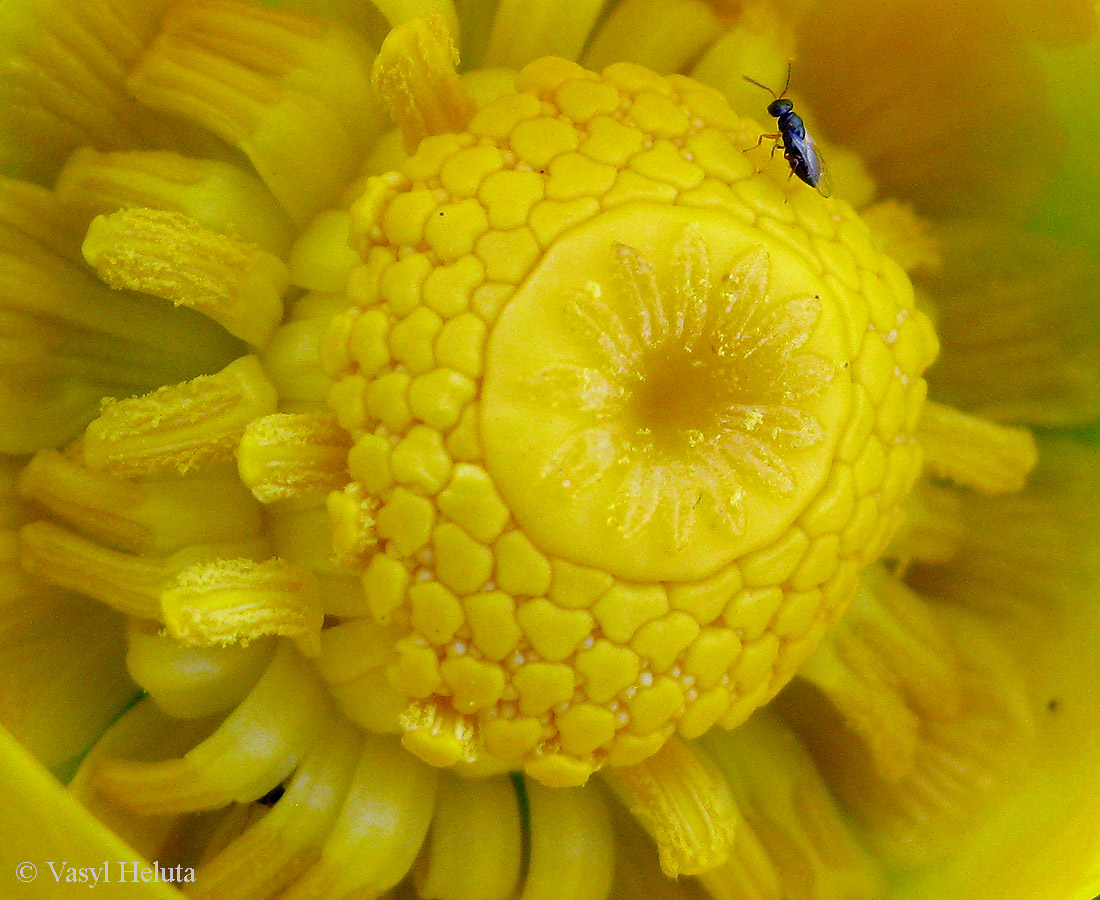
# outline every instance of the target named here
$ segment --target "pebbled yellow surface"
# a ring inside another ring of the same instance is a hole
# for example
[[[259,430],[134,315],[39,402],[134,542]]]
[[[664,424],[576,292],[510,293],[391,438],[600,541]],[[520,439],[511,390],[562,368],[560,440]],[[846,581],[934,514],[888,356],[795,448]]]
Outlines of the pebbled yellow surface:
[[[752,149],[760,128],[734,114],[718,93],[689,79],[616,63],[597,75],[562,60],[544,58],[519,72],[515,91],[479,109],[464,133],[426,137],[400,171],[371,179],[352,211],[352,236],[363,263],[350,277],[352,307],[334,320],[322,343],[322,359],[335,382],[329,403],[354,442],[348,462],[362,508],[372,511],[378,545],[357,560],[374,617],[405,631],[388,668],[389,682],[406,698],[405,745],[435,765],[476,761],[521,768],[549,785],[577,784],[602,765],[631,765],[655,753],[673,733],[695,738],[716,724],[732,728],[783,686],[851,598],[859,574],[889,541],[921,461],[915,430],[937,341],[901,269],[876,250],[853,210],[787,177],[786,165]]]

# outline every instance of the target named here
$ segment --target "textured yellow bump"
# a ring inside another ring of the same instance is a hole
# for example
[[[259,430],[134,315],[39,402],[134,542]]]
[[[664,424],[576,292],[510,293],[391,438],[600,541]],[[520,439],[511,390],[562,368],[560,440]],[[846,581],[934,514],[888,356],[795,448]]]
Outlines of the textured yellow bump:
[[[694,678],[697,686],[704,689],[714,686],[727,673],[741,651],[741,641],[735,632],[729,628],[709,627],[703,629],[687,651],[685,655],[683,666],[684,672]]]
[[[441,205],[426,221],[424,227],[424,241],[444,262],[452,262],[472,252],[477,241],[489,228],[486,212],[480,203],[472,198]]]
[[[431,702],[425,702],[409,706],[402,715],[403,736],[402,743],[405,748],[429,764],[440,767],[450,766],[462,760],[473,759],[475,752],[475,736],[465,718],[451,709]]]
[[[796,640],[804,636],[823,611],[823,599],[821,590],[805,588],[788,592],[783,605],[772,621],[770,631],[785,641]]]
[[[392,493],[388,501],[377,513],[377,527],[379,536],[391,542],[395,553],[402,557],[410,556],[428,543],[435,518],[435,509],[430,501],[399,486]]]
[[[578,136],[576,130],[566,122],[551,118],[539,118],[521,122],[514,129],[510,138],[511,149],[531,168],[541,172],[545,170],[551,160],[560,154],[576,149],[578,145]]]
[[[926,403],[920,425],[920,441],[925,450],[925,464],[932,473],[987,494],[993,494],[1018,491],[1023,487],[1030,472],[1037,462],[1037,449],[1034,438],[1028,429],[1001,426],[935,403]]]
[[[469,132],[459,134],[441,134],[425,138],[419,145],[414,153],[407,159],[402,167],[403,176],[399,172],[397,177],[419,183],[428,183],[438,178],[441,167],[447,158],[464,149],[471,147],[477,142]],[[446,191],[432,191],[442,198],[446,197]]]
[[[596,767],[593,763],[561,753],[551,753],[537,756],[525,765],[525,771],[540,784],[553,788],[579,787],[585,784]]]
[[[433,270],[432,262],[426,254],[418,252],[404,254],[381,269],[378,284],[379,296],[388,303],[390,312],[399,317],[407,315],[418,308],[421,300],[423,283]]]
[[[347,345],[350,356],[358,365],[363,374],[369,376],[378,372],[390,362],[389,340],[389,318],[379,310],[367,310],[355,318],[348,335]]]
[[[541,742],[543,729],[539,719],[531,717],[518,717],[511,719],[495,719],[487,723],[483,728],[482,735],[486,750],[495,758],[518,765]]]
[[[724,623],[737,630],[741,638],[746,641],[755,641],[765,632],[772,618],[782,603],[783,593],[779,586],[773,585],[762,588],[745,588],[737,593],[731,600],[723,616]]]
[[[555,717],[555,724],[559,732],[562,750],[568,755],[579,758],[583,758],[609,743],[616,733],[616,720],[614,714],[605,708],[591,703],[574,704],[567,710]]]
[[[401,562],[383,554],[374,554],[362,575],[362,584],[367,602],[374,619],[381,624],[387,624],[392,621],[394,612],[404,603],[410,578],[409,571]]]
[[[668,597],[661,585],[633,585],[621,582],[615,584],[591,607],[605,635],[616,642],[627,643],[642,625],[668,612]]]
[[[443,585],[435,581],[414,584],[407,590],[410,609],[410,623],[415,630],[433,644],[442,645],[452,640],[460,627],[464,624],[465,618],[461,604],[454,594]]]
[[[672,185],[640,174],[625,168],[619,172],[615,185],[602,197],[604,207],[620,206],[625,204],[650,202],[665,205],[674,203],[677,197],[677,189]]]
[[[399,433],[408,427],[412,419],[412,415],[408,405],[407,394],[411,379],[408,373],[403,371],[389,371],[365,385],[364,405],[369,415],[379,420],[392,432]],[[330,393],[329,398],[330,405],[340,414],[341,410],[339,401],[334,399],[335,393]],[[357,425],[362,422],[363,418],[352,418]],[[340,381],[333,388],[339,387]]]
[[[619,168],[627,164],[631,158],[644,149],[646,145],[646,137],[644,133],[628,126],[614,118],[600,116],[589,122],[585,138],[579,148],[580,152],[592,160]]]
[[[445,442],[448,450],[456,461],[473,461],[481,459],[481,451],[478,433],[478,406],[476,402],[470,402],[463,411],[456,425],[448,434]]]
[[[267,635],[278,635],[295,639],[303,651],[315,656],[320,650],[320,635],[324,617],[313,572],[283,559],[270,559],[262,562],[247,560],[225,560],[192,566],[178,574],[173,585],[160,596],[163,619],[169,633],[181,643],[197,646],[217,646],[244,644]]]
[[[672,612],[658,620],[649,622],[641,627],[630,641],[630,647],[649,663],[651,669],[658,673],[667,671],[677,659],[697,638],[700,632],[700,626],[694,618],[682,612]]]
[[[658,753],[675,731],[670,727],[644,735],[621,731],[617,734],[610,748],[606,763],[613,768],[635,766],[648,760]]]
[[[475,252],[485,265],[486,278],[500,283],[513,284],[520,282],[539,258],[541,248],[531,228],[522,227],[509,231],[490,231],[478,239],[475,248]]]
[[[687,612],[701,625],[708,625],[720,616],[728,603],[744,585],[740,570],[735,564],[724,568],[715,575],[697,582],[684,584],[669,584],[667,588],[670,608]]]
[[[545,200],[538,203],[532,210],[528,220],[528,225],[538,241],[544,246],[550,245],[553,241],[571,228],[591,219],[599,211],[600,203],[596,198],[587,197],[565,202]]]
[[[677,732],[683,739],[692,740],[699,738],[717,724],[728,711],[731,704],[731,694],[723,685],[706,690],[689,703],[677,723]]]
[[[636,653],[629,649],[601,638],[597,640],[592,648],[579,651],[574,662],[577,672],[582,676],[584,691],[591,700],[598,703],[606,703],[635,682],[640,674],[641,663]]]
[[[488,544],[496,540],[509,520],[509,512],[483,468],[462,463],[455,466],[453,474],[445,489],[441,491],[437,500],[440,510],[477,540]]]
[[[515,602],[512,597],[502,591],[493,591],[469,595],[462,600],[475,647],[487,658],[496,661],[502,660],[515,649],[524,633],[516,621]]]
[[[407,149],[412,150],[428,135],[463,131],[473,114],[473,102],[462,86],[457,74],[458,51],[451,39],[445,19],[438,14],[414,19],[391,30],[384,41],[373,66],[371,82],[394,121],[401,127]]]
[[[442,684],[439,668],[439,661],[435,651],[409,638],[399,640],[395,646],[397,660],[391,664],[390,675],[396,687],[407,696],[415,698],[427,698],[437,691]],[[409,712],[414,709],[416,705],[410,705]]]
[[[526,664],[513,674],[512,681],[520,695],[519,704],[520,710],[526,715],[538,716],[544,714],[553,707],[566,702],[572,697],[575,687],[575,677],[573,669],[566,664],[541,662],[531,662]]]
[[[557,106],[577,122],[587,122],[597,116],[609,116],[617,110],[622,102],[622,94],[614,85],[607,82],[582,79],[574,79],[564,83],[554,92]]]
[[[331,385],[326,393],[326,400],[335,413],[339,424],[348,431],[353,433],[359,431],[368,420],[369,399],[368,390],[376,387],[375,383],[369,382],[363,375],[353,375],[342,378]],[[370,415],[381,418],[371,411]]]
[[[202,376],[182,384],[165,387],[144,396],[110,403],[87,428],[83,445],[83,460],[89,467],[128,477],[155,474],[173,470],[184,473],[209,462],[231,459],[246,426],[250,421],[275,411],[277,397],[256,356],[247,356],[236,360],[216,375]]]
[[[102,279],[113,288],[135,290],[190,307],[217,321],[230,333],[255,346],[264,346],[283,316],[282,298],[289,281],[287,268],[280,259],[240,240],[212,231],[180,213],[151,209],[130,209],[96,217],[90,225],[81,251]]]
[[[470,714],[495,705],[501,698],[505,685],[504,673],[499,665],[474,659],[468,656],[446,658],[440,665],[442,679],[452,692],[452,701],[457,711],[461,713]]]
[[[542,598],[527,601],[520,605],[515,615],[525,637],[535,651],[543,658],[554,662],[563,660],[569,656],[591,632],[594,622],[591,614],[581,610],[563,610]]]
[[[522,532],[513,531],[501,536],[494,545],[495,567],[495,580],[500,587],[515,596],[537,596],[546,594],[551,588],[552,571],[550,561],[540,553]]]
[[[700,166],[685,158],[681,150],[669,140],[663,140],[658,142],[651,148],[635,156],[630,163],[631,169],[648,178],[669,183],[680,191],[687,191],[697,186],[705,179],[705,173]]]
[[[793,526],[777,541],[769,547],[747,555],[739,562],[745,586],[756,587],[783,582],[791,575],[802,558],[810,542],[802,530]]]
[[[393,448],[389,460],[392,476],[398,483],[415,488],[429,495],[438,493],[447,482],[452,466],[451,459],[443,444],[442,436],[437,430],[424,426],[414,426]]]
[[[470,313],[463,313],[445,323],[436,339],[435,355],[440,364],[451,368],[472,379],[478,378],[482,374],[484,347],[487,332],[485,324],[480,318]]]
[[[339,491],[331,491],[326,498],[326,509],[328,517],[333,555],[341,565],[354,567],[360,565],[364,556],[377,545],[374,513],[377,508],[377,500],[364,489],[363,485],[352,482]]]
[[[829,579],[837,568],[839,556],[839,536],[835,533],[828,533],[813,540],[789,582],[795,591],[802,591],[821,584]]]
[[[439,177],[443,187],[456,197],[472,197],[477,194],[483,180],[491,174],[504,169],[504,155],[498,147],[491,145],[480,145],[460,151],[447,159],[440,168]]]
[[[331,414],[292,414],[280,413],[254,420],[246,427],[237,450],[237,467],[242,482],[260,502],[266,503],[312,493],[326,493],[344,485],[347,480],[346,465],[349,447],[347,433],[338,426]]]
[[[436,267],[429,274],[423,283],[422,294],[425,305],[445,319],[450,319],[458,316],[470,306],[473,292],[484,280],[484,266],[476,257],[469,256],[461,259],[450,265]],[[461,366],[455,365],[461,371],[466,371]]]
[[[651,684],[641,686],[626,702],[631,718],[630,729],[639,734],[648,734],[656,732],[671,721],[679,718],[683,711],[685,704],[684,689],[678,681],[670,677],[662,675],[654,678]]]
[[[382,198],[379,203],[381,217],[378,222],[388,242],[396,247],[417,247],[423,242],[425,224],[438,208],[441,201],[440,192],[420,187],[407,192],[399,193],[382,206]],[[368,181],[368,192],[353,209],[354,221],[369,221],[366,217],[371,211],[365,204],[374,198],[373,188],[381,189],[382,184],[376,176]]]
[[[441,581],[460,593],[467,594],[479,590],[491,577],[493,560],[489,549],[472,538],[455,523],[445,522],[435,529],[432,536],[436,572]]]
[[[780,642],[776,635],[769,632],[754,642],[746,644],[731,674],[734,683],[741,689],[750,689],[765,682],[778,657]]]
[[[549,177],[545,182],[546,198],[551,200],[566,201],[607,192],[613,186],[619,170],[614,166],[593,160],[578,152],[570,152],[557,157],[549,167]]]
[[[480,187],[478,196],[486,208],[491,227],[501,229],[516,228],[526,223],[534,205],[545,197],[545,180],[538,173],[509,170],[490,175]]]
[[[432,347],[434,339],[442,326],[442,320],[437,314],[424,307],[419,307],[393,327],[390,334],[390,350],[395,360],[403,364],[412,375],[431,371],[434,367],[435,363]]]
[[[408,396],[409,407],[414,415],[435,428],[445,430],[455,425],[464,409],[476,393],[476,385],[470,378],[457,371],[446,368],[437,368],[424,374],[414,377],[409,387]]]
[[[564,608],[589,608],[612,587],[615,581],[613,576],[602,570],[573,564],[563,560],[555,559],[552,563],[553,578],[548,594],[549,598],[556,604]]]

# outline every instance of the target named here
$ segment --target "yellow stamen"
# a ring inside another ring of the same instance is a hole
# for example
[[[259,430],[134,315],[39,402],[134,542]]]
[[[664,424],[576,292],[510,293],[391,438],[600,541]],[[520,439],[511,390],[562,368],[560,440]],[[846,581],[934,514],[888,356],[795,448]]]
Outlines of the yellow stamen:
[[[520,877],[522,858],[522,830],[519,805],[512,783],[508,777],[465,779],[444,772],[441,776],[435,813],[429,838],[413,876],[418,895],[443,900],[506,900],[513,897]],[[470,835],[478,835],[476,840],[470,841]]]
[[[231,459],[248,422],[275,411],[276,393],[255,357],[247,356],[232,363],[216,375],[199,377],[189,382],[164,388],[142,397],[112,402],[105,406],[100,416],[88,426],[83,449],[84,462],[89,467],[128,477],[162,473],[175,470],[182,474],[210,462]]]
[[[606,0],[501,0],[497,7],[483,65],[487,67],[498,66],[519,67],[532,60],[545,56],[556,56],[571,60],[577,60]]]
[[[954,650],[924,601],[896,580],[879,571],[868,576],[847,614],[830,632],[797,677],[819,690],[843,719],[846,727],[861,740],[882,780],[895,782],[911,773],[919,744],[921,722],[931,716],[945,720],[957,714],[960,702],[959,672]]]
[[[401,742],[411,753],[435,766],[451,766],[461,761],[472,762],[477,757],[477,736],[468,718],[457,713],[447,705],[428,701],[409,704],[402,716],[402,726],[405,730]],[[399,665],[407,670],[402,674],[408,677],[407,668],[417,664],[419,658],[411,653],[402,653],[403,659]]]
[[[444,21],[450,34],[457,39],[461,32],[459,25],[457,12],[453,0],[374,0],[374,4],[383,14],[394,29],[415,18],[426,18],[438,16]]]
[[[73,239],[71,224],[53,195],[0,178],[0,348],[0,451],[23,453],[68,442],[93,416],[100,397],[110,393],[132,394],[220,368],[240,352],[240,344],[217,325],[188,310],[179,310],[129,294],[111,291],[86,271],[86,264],[73,265],[79,254],[79,242]]]
[[[33,500],[83,534],[121,550],[139,554],[168,554],[193,544],[248,540],[260,535],[260,508],[234,476],[217,472],[208,477],[172,478],[138,481],[118,479],[86,467],[54,450],[38,452],[19,476],[19,495]]]
[[[172,211],[191,218],[208,229],[245,240],[276,256],[284,256],[291,245],[293,227],[286,214],[260,180],[240,167],[220,160],[195,159],[168,152],[137,151],[104,153],[85,146],[72,154],[59,175],[55,187],[56,195],[67,205],[78,209],[88,216],[113,213],[122,208],[143,207]]]
[[[274,640],[257,640],[246,646],[203,648],[184,646],[152,623],[132,621],[129,628],[126,664],[131,677],[169,714],[178,718],[195,718],[229,712],[241,703],[259,680],[271,660],[276,644]]]
[[[363,753],[345,796],[343,807],[317,861],[281,896],[281,900],[324,900],[331,897],[359,896],[376,897],[397,884],[409,871],[427,834],[435,802],[439,772],[402,750],[395,738],[367,736]]]
[[[1002,799],[1032,751],[1035,730],[1032,709],[1020,672],[985,622],[955,605],[937,604],[933,609],[940,628],[952,637],[959,663],[957,682],[960,704],[954,713],[943,715],[930,712],[921,717],[918,742],[910,773],[895,781],[886,778],[859,753],[853,753],[849,735],[826,715],[814,724],[799,718],[798,728],[813,737],[806,742],[816,756],[832,788],[855,815],[875,852],[891,867],[913,867],[952,857],[960,841],[989,804]]]
[[[221,559],[210,563],[194,565],[182,571],[160,597],[163,619],[170,634],[182,643],[202,647],[244,644],[268,634],[294,638],[305,655],[315,656],[320,651],[320,633],[324,617],[313,572],[277,557],[261,562],[244,559]]]
[[[746,897],[777,899],[796,897],[818,900],[876,900],[882,896],[883,878],[875,862],[857,840],[834,797],[796,735],[775,716],[764,711],[731,733],[712,733],[704,742],[727,779],[743,818],[738,821],[733,860],[700,878],[714,900],[741,900]]]
[[[32,242],[82,267],[83,258],[78,250],[86,227],[86,217],[66,203],[57,194],[32,183],[0,176],[0,221],[8,228],[14,229]]]
[[[159,594],[172,575],[166,559],[157,557],[143,558],[110,550],[45,520],[26,525],[20,532],[20,550],[21,562],[25,570],[59,586],[84,593],[127,615],[150,619],[159,618]]]
[[[288,783],[284,794],[270,812],[201,868],[188,895],[197,900],[260,900],[277,895],[295,880],[319,854],[322,844],[335,823],[363,751],[363,739],[354,727],[337,719],[330,724]]]
[[[130,289],[159,297],[198,311],[218,322],[230,333],[255,346],[263,346],[283,317],[282,296],[289,282],[284,262],[254,246],[216,232],[179,213],[150,209],[128,209],[93,219],[83,245],[84,256],[105,282],[115,289]]]
[[[350,448],[350,437],[336,423],[333,415],[325,413],[284,414],[280,413],[253,420],[246,428],[237,452],[238,470],[242,481],[259,501],[268,503],[306,494],[326,493],[347,484],[347,453]]]
[[[36,0],[6,5],[0,37],[0,57],[6,62],[0,78],[0,129],[7,136],[0,151],[0,170],[48,183],[69,151],[78,146],[120,147],[181,137],[177,127],[142,110],[122,88],[122,78],[148,41],[167,2],[163,0],[140,4],[119,3],[114,0],[90,0],[76,4]]]
[[[634,62],[663,74],[681,71],[722,33],[722,24],[712,7],[701,0],[626,0],[616,6],[599,28],[585,52],[582,63],[585,67],[598,71],[612,63],[622,61]]]
[[[572,788],[548,788],[529,779],[526,783],[530,822],[530,844],[527,876],[520,900],[604,900],[611,887],[614,865],[613,834],[605,801],[598,791]]]
[[[383,117],[369,86],[370,48],[349,29],[301,14],[227,0],[191,0],[174,5],[163,20],[160,35],[127,78],[127,87],[145,105],[193,119],[243,150],[264,182],[298,226],[330,203],[351,179],[369,141],[382,127]]]
[[[1061,427],[1094,422],[1100,414],[1100,317],[1095,314],[1095,297],[1100,295],[1100,266],[1090,249],[1006,224],[978,220],[937,228],[945,262],[938,272],[921,272],[917,285],[931,296],[945,323],[943,353],[929,380],[934,394],[942,401],[1003,422]]]
[[[321,734],[332,714],[321,683],[313,670],[287,643],[282,643],[270,665],[250,694],[208,738],[179,758],[153,762],[118,759],[103,760],[92,777],[97,788],[118,807],[142,814],[165,814],[217,808],[235,802],[249,802],[263,796],[291,774]]]
[[[458,52],[448,33],[445,21],[439,15],[424,19],[415,19],[393,30],[387,37],[374,63],[372,82],[392,118],[401,127],[406,148],[411,152],[426,136],[464,131],[474,111],[473,103],[457,76]]]
[[[727,859],[734,841],[734,823],[738,815],[727,783],[709,755],[699,747],[674,739],[667,742],[657,754],[640,764],[608,770],[605,777],[619,796],[656,842],[663,872],[671,878],[705,872],[722,865]]]
[[[931,473],[986,494],[1009,493],[1021,490],[1037,461],[1037,451],[1034,438],[1028,429],[1001,426],[937,403],[930,402],[925,405],[919,428],[919,438],[924,451],[925,466]]]
[[[877,248],[900,265],[908,272],[918,269],[937,269],[942,261],[939,238],[931,233],[930,223],[917,215],[910,205],[889,198],[861,211],[861,215],[870,227]]]
[[[906,504],[906,517],[892,543],[883,556],[889,559],[897,560],[904,566],[913,561],[937,565],[945,563],[954,558],[963,542],[967,527],[963,514],[963,498],[960,491],[925,480],[917,485]]]
[[[23,527],[19,535],[20,562],[25,570],[53,584],[93,597],[123,613],[145,619],[160,618],[159,597],[175,575],[193,564],[219,558],[226,553],[241,555],[248,553],[263,554],[266,542],[259,540],[228,544],[200,545],[183,549],[169,556],[138,556],[112,550],[48,521],[37,521]]]

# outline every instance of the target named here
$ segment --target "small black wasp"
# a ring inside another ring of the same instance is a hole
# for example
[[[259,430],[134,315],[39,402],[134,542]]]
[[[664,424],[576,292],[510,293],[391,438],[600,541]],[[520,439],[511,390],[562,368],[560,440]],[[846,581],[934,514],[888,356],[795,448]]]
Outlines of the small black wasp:
[[[744,74],[746,81],[769,92],[775,98],[767,107],[768,114],[776,118],[779,132],[762,135],[755,147],[766,139],[774,139],[776,148],[782,143],[784,154],[793,174],[825,196],[829,196],[829,182],[822,158],[813,140],[806,131],[803,121],[793,110],[793,103],[785,97],[791,76],[791,67],[789,63],[786,82],[781,93],[777,94],[769,87]]]

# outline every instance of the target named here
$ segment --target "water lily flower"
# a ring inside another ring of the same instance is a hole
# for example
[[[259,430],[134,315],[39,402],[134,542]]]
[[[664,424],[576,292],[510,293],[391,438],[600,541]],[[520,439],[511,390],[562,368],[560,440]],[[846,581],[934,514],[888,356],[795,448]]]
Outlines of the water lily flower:
[[[415,895],[426,900],[781,900],[1086,900],[1100,893],[1099,657],[1100,453],[1086,438],[1100,416],[1100,262],[1096,255],[1095,121],[1087,104],[1047,93],[1044,80],[1087,70],[1097,51],[1095,4],[906,0],[398,0],[256,3],[245,0],[1,0],[0,5],[0,460],[4,550],[0,598],[0,872],[4,895],[51,898],[89,887],[136,899],[333,900]],[[768,117],[781,98],[800,119]],[[830,191],[806,156],[821,152]]]

